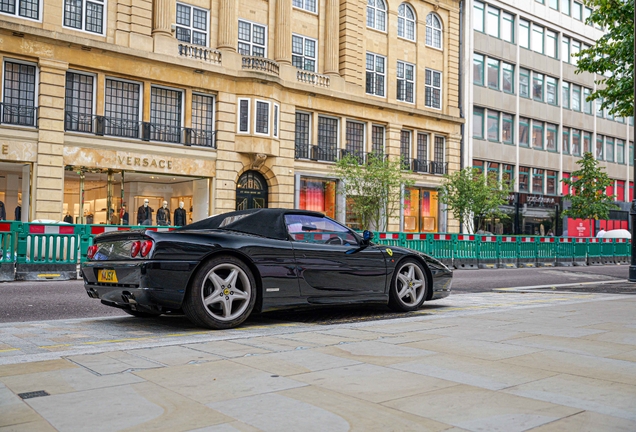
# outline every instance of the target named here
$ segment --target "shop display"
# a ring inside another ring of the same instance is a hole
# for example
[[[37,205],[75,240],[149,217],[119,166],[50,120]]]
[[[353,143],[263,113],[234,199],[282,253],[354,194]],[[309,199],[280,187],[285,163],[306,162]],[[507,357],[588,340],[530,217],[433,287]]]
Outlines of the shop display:
[[[6,220],[6,211],[5,206],[3,201],[0,201],[0,220]]]
[[[187,214],[185,209],[184,208],[184,203],[185,202],[181,201],[179,203],[179,207],[175,210],[174,215],[174,225],[177,226],[182,226],[186,225],[187,221]]]
[[[166,226],[171,224],[171,220],[170,211],[167,205],[167,201],[163,201],[163,203],[162,207],[158,209],[157,213],[156,218],[157,225],[162,226]]]
[[[127,205],[123,204],[120,209],[120,213],[119,218],[120,216],[120,221],[121,225],[128,225],[129,223],[129,215],[127,211],[126,206]]]
[[[137,215],[137,225],[152,225],[152,215],[154,211],[149,205],[149,199],[144,199],[143,205],[138,208]]]
[[[22,210],[21,203],[18,203],[18,204],[15,209],[14,213],[15,219],[15,221],[21,221],[22,217]]]

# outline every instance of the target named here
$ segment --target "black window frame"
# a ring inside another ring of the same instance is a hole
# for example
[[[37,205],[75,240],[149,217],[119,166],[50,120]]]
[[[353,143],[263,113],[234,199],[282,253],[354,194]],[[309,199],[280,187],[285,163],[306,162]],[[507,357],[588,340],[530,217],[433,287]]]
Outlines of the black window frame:
[[[38,82],[37,77],[38,69],[36,65],[17,61],[5,60],[3,66],[2,97],[2,114],[0,118],[0,123],[21,126],[33,127],[37,125],[37,90]],[[7,83],[15,83],[15,85],[8,86]]]
[[[107,13],[106,0],[64,0],[63,9],[63,27],[99,35],[105,35]],[[92,15],[97,13],[100,15]]]
[[[140,134],[139,126],[141,119],[141,108],[142,84],[113,78],[106,78],[105,83],[104,114],[104,135],[115,136],[130,138],[139,138]]]
[[[164,142],[177,143],[181,143],[181,132],[183,125],[183,107],[184,91],[182,90],[156,86],[151,86],[150,115],[150,140]],[[165,103],[173,101],[177,102],[175,104]],[[167,108],[176,108],[175,112]]]
[[[93,121],[95,97],[95,78],[93,75],[71,71],[67,71],[66,75],[65,96],[65,119],[64,126],[66,131],[82,132],[93,133]]]

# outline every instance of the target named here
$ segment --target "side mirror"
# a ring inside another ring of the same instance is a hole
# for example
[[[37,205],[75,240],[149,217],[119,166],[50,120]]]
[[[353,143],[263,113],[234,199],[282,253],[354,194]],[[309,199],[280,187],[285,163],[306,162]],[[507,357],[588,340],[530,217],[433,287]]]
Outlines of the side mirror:
[[[365,230],[363,233],[363,240],[364,244],[369,244],[373,238],[373,233],[368,230]]]

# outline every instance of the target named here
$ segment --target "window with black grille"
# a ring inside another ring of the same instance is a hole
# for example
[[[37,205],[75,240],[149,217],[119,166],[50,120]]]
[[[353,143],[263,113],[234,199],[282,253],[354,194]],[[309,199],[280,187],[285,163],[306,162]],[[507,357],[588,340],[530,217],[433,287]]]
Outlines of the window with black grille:
[[[296,35],[292,35],[292,64],[299,69],[316,72],[316,40],[302,36]]]
[[[434,147],[435,155],[435,161],[439,163],[443,163],[444,161],[445,145],[445,141],[444,137],[436,136],[435,137],[435,149]]]
[[[274,104],[273,109],[273,135],[274,137],[278,137],[279,133],[279,106]]]
[[[327,117],[318,117],[318,149],[317,160],[335,161],[337,157],[338,135],[338,119]]]
[[[432,108],[441,109],[441,82],[442,76],[441,72],[436,71],[429,69],[425,69],[425,105]]]
[[[255,133],[260,134],[269,134],[269,112],[270,104],[266,102],[260,101],[256,101],[256,106]]]
[[[238,104],[239,102],[239,132],[245,133],[249,133],[249,113],[250,99],[239,99]]]
[[[247,21],[239,20],[238,31],[238,50],[239,54],[249,56],[266,57],[266,27],[264,26],[253,23]]]
[[[12,15],[16,15],[23,18],[38,20],[40,19],[40,0],[0,0],[0,13]]]
[[[295,158],[305,159],[309,158],[310,125],[310,116],[308,113],[296,112],[295,121]]]
[[[365,125],[363,123],[348,121],[346,123],[346,150],[352,154],[357,157],[363,157],[364,147],[364,129]]]
[[[71,72],[67,72],[66,77],[65,106],[65,130],[69,131],[88,132],[93,132],[93,108],[94,86],[94,76]]]
[[[93,33],[104,34],[104,4],[103,0],[64,0],[64,26]]]
[[[316,0],[293,0],[292,3],[293,6],[299,8],[312,12],[316,13]]]
[[[214,143],[214,98],[210,96],[196,94],[192,94],[192,132],[191,143],[194,145],[206,146],[211,147]]]
[[[182,42],[203,46],[207,46],[208,36],[208,11],[203,9],[180,3],[176,3],[176,38]]]
[[[36,88],[36,67],[31,65],[6,61],[4,68],[3,99],[2,112],[2,123],[26,126],[35,126],[36,122],[35,94]]]
[[[400,138],[400,146],[402,162],[403,169],[409,169],[410,164],[411,144],[411,131],[402,130]]]
[[[385,129],[383,126],[373,125],[372,128],[372,153],[377,156],[380,156],[384,154],[385,134]]]
[[[108,135],[132,138],[139,138],[140,104],[140,84],[106,78],[105,91],[104,133]]]
[[[181,91],[157,87],[151,87],[150,140],[170,142],[180,142],[181,138],[182,97]]]
[[[366,53],[366,93],[378,96],[385,97],[385,57],[371,53]]]
[[[423,133],[418,133],[417,138],[417,158],[421,161],[426,161],[428,157],[428,135]]]
[[[415,66],[411,64],[399,61],[397,63],[397,100],[412,103],[414,102],[415,70]]]

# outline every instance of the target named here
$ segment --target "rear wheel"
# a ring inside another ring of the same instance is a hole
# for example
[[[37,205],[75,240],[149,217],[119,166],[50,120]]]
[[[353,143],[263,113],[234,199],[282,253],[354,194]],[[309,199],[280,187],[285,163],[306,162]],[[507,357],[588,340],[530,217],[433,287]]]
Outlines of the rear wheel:
[[[389,306],[392,310],[405,312],[417,310],[423,303],[426,297],[428,287],[428,283],[425,270],[421,264],[415,260],[411,259],[407,259],[400,262],[397,267],[392,279],[389,294]]]
[[[256,298],[256,284],[251,271],[241,260],[231,256],[221,256],[213,259],[204,265],[196,274],[184,301],[183,308],[185,314],[196,325],[213,329],[225,329],[235,327],[244,322],[253,310]]]

